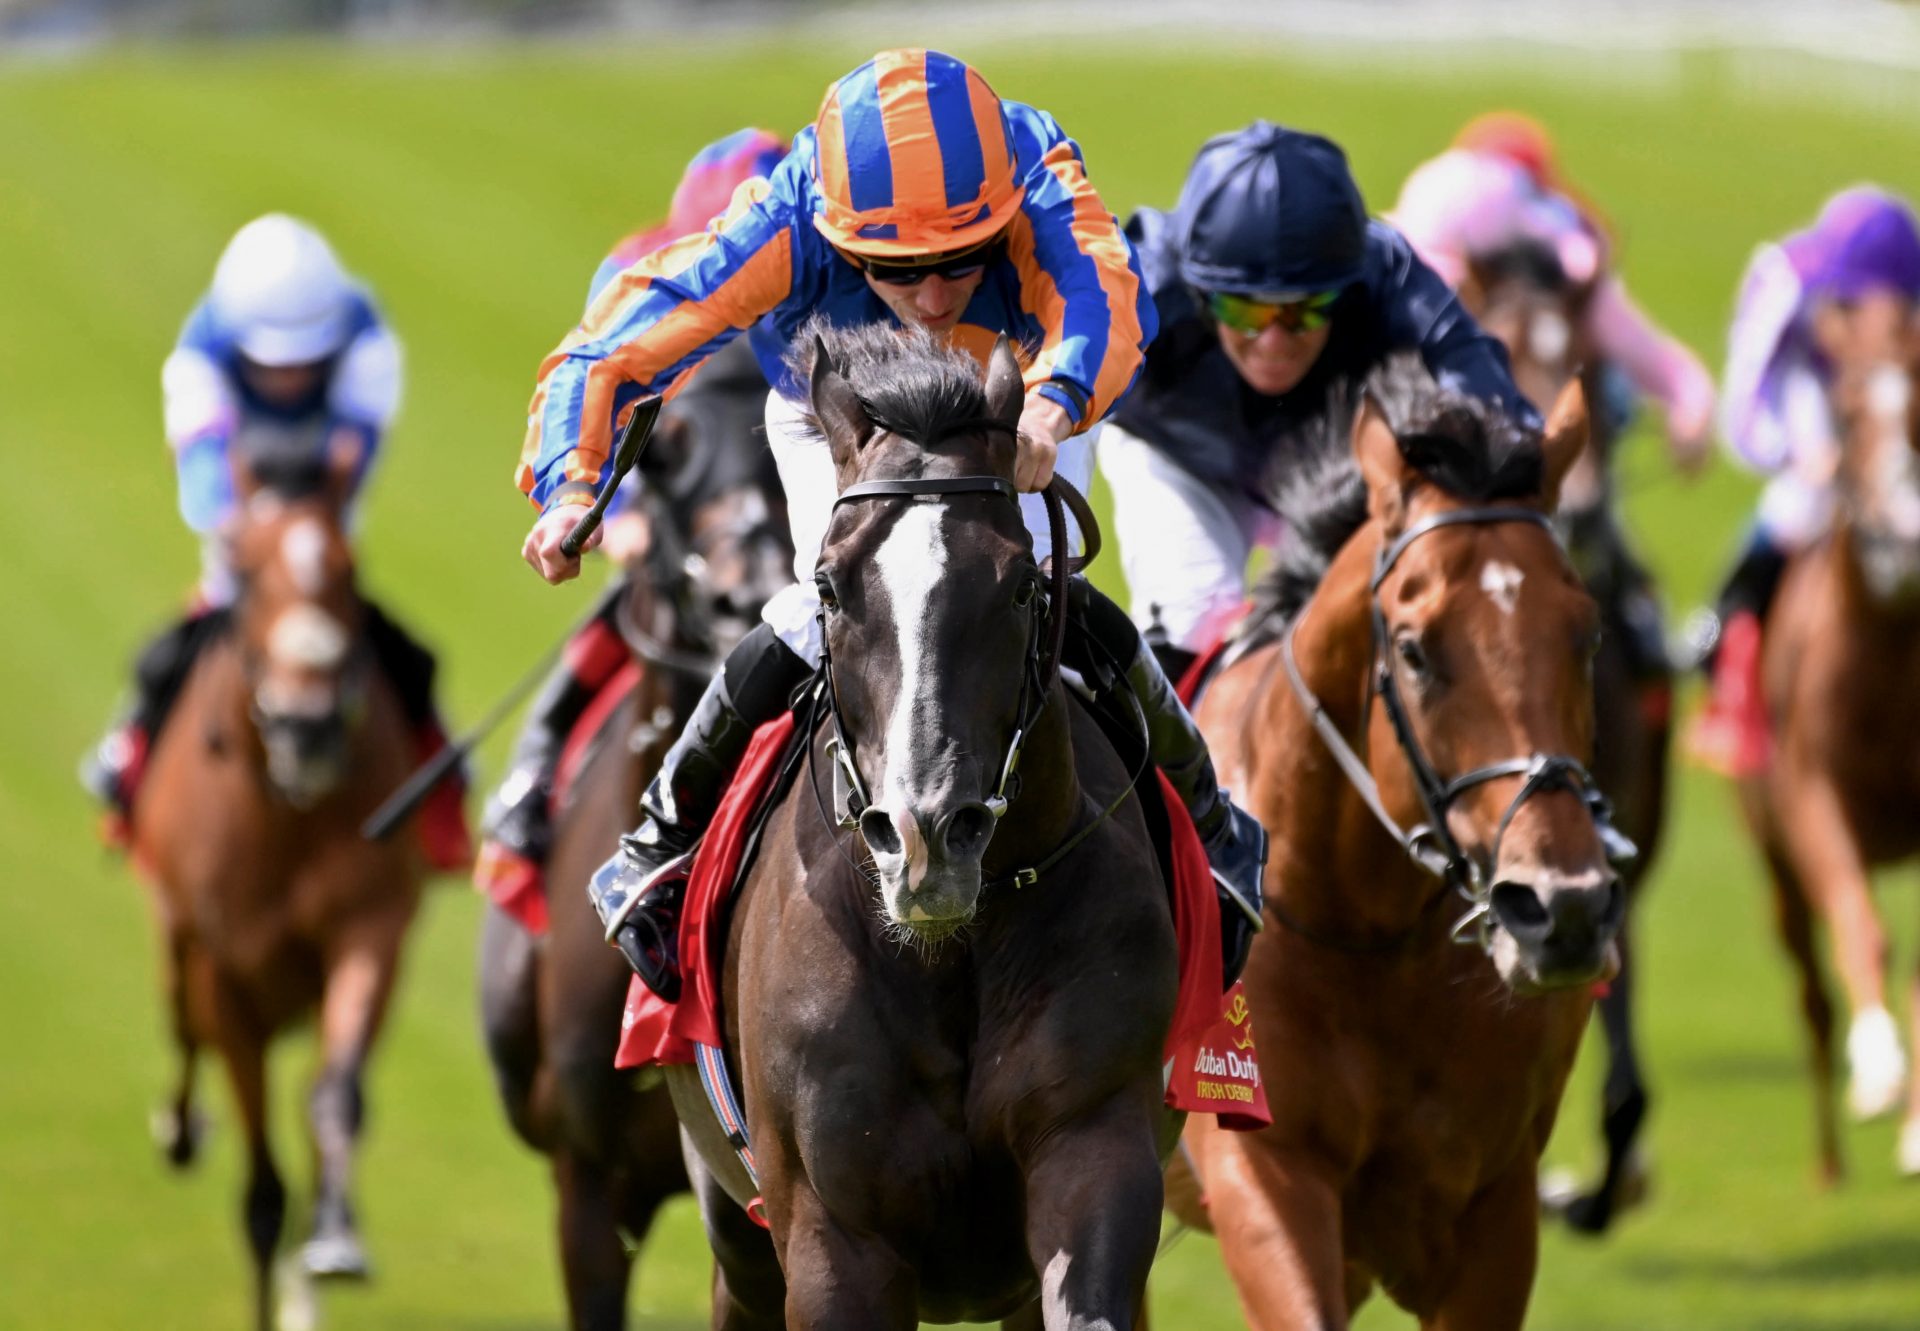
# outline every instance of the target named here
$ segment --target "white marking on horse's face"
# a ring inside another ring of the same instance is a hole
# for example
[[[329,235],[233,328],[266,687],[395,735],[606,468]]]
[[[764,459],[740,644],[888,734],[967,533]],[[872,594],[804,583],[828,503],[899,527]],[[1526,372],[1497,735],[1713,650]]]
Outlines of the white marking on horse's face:
[[[1504,614],[1511,615],[1516,607],[1520,587],[1525,575],[1516,567],[1501,560],[1489,560],[1482,567],[1479,583],[1480,587]]]
[[[329,542],[326,528],[317,518],[307,517],[293,523],[281,534],[280,557],[287,567],[296,587],[304,596],[319,596],[326,588],[326,559]]]
[[[1528,327],[1528,348],[1534,361],[1546,367],[1558,367],[1564,361],[1572,342],[1572,332],[1567,319],[1558,312],[1542,310],[1533,316]]]
[[[873,558],[888,599],[896,630],[900,680],[884,743],[885,775],[875,800],[889,810],[909,811],[915,806],[912,777],[930,769],[938,741],[938,698],[934,696],[932,674],[925,669],[933,650],[930,610],[947,562],[941,530],[947,507],[939,502],[916,501],[907,506]],[[917,887],[928,871],[924,849],[904,866],[909,889]]]
[[[346,628],[331,614],[308,602],[300,602],[283,611],[275,620],[269,632],[267,646],[270,659],[277,665],[296,670],[332,671],[344,662],[351,641]]]

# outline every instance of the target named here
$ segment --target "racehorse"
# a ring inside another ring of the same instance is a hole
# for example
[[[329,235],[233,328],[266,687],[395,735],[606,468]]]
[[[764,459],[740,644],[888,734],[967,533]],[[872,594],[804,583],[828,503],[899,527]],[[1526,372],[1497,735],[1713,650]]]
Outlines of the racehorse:
[[[1639,852],[1620,866],[1630,911],[1657,852],[1664,820],[1673,674],[1662,643],[1660,608],[1649,576],[1632,553],[1616,518],[1611,460],[1617,425],[1608,419],[1590,430],[1590,445],[1572,467],[1562,487],[1557,514],[1572,561],[1601,610],[1602,630],[1592,672],[1596,715],[1593,777],[1613,805],[1615,825]],[[1594,283],[1571,281],[1549,251],[1524,245],[1472,262],[1460,297],[1484,328],[1507,346],[1517,386],[1534,402],[1550,402],[1576,377],[1590,402],[1602,401],[1600,361],[1583,330]],[[1553,1206],[1577,1230],[1597,1233],[1607,1229],[1618,1210],[1636,1202],[1646,1192],[1645,1160],[1635,1147],[1650,1102],[1636,1046],[1632,1010],[1634,968],[1629,928],[1622,927],[1620,970],[1597,1003],[1610,1060],[1602,1091],[1602,1126],[1607,1158],[1601,1179],[1591,1189],[1554,1188]]]
[[[1265,927],[1244,973],[1274,1125],[1256,1133],[1226,1133],[1196,1115],[1184,1139],[1250,1325],[1259,1328],[1340,1328],[1376,1283],[1430,1329],[1493,1331],[1521,1326],[1537,1259],[1537,1166],[1624,908],[1583,763],[1593,738],[1589,667],[1599,616],[1548,524],[1561,480],[1585,443],[1585,408],[1577,385],[1563,392],[1539,441],[1476,403],[1436,390],[1418,367],[1395,364],[1373,377],[1350,434],[1333,426],[1294,449],[1279,508],[1296,537],[1256,594],[1249,650],[1217,675],[1198,710],[1223,779],[1272,832]]]
[[[369,1273],[350,1198],[352,1165],[363,1112],[361,1075],[381,1026],[427,868],[415,835],[374,842],[360,837],[361,820],[406,777],[415,757],[396,691],[374,660],[341,517],[353,470],[305,437],[257,429],[235,441],[242,501],[232,551],[240,591],[224,634],[205,649],[157,743],[132,814],[132,855],[149,880],[163,937],[164,985],[181,1060],[175,1094],[155,1120],[161,1147],[176,1166],[193,1160],[198,1136],[194,1098],[197,1052],[206,1043],[219,1050],[233,1086],[250,1152],[243,1212],[254,1267],[256,1325],[273,1325],[274,1254],[281,1237],[287,1194],[268,1139],[267,1051],[273,1036],[317,1007],[321,1067],[308,1104],[318,1173],[311,1234],[300,1255],[309,1276],[363,1278]]]
[[[1910,684],[1920,666],[1920,434],[1920,337],[1902,304],[1871,296],[1849,310],[1829,309],[1816,323],[1816,334],[1836,374],[1830,395],[1842,439],[1836,473],[1837,512],[1830,535],[1791,563],[1763,635],[1762,679],[1775,739],[1769,768],[1742,784],[1742,804],[1771,872],[1778,930],[1799,974],[1802,1008],[1811,1039],[1819,1163],[1825,1181],[1839,1180],[1843,1166],[1834,1112],[1833,1008],[1815,951],[1813,920],[1822,919],[1830,931],[1833,960],[1852,1014],[1847,1043],[1850,1109],[1861,1119],[1893,1112],[1906,1094],[1907,1116],[1899,1141],[1898,1166],[1906,1174],[1920,1174],[1920,1075],[1907,1085],[1906,1061],[1886,999],[1887,942],[1871,897],[1870,871],[1920,853],[1920,824],[1914,817],[1920,782],[1911,754],[1920,738],[1920,705]]]
[[[720,1014],[758,1179],[736,1157],[711,1116],[684,1116],[703,1163],[694,1181],[718,1260],[714,1327],[890,1327],[1014,1318],[1020,1327],[1137,1327],[1162,1201],[1161,1162],[1176,1140],[1177,1117],[1162,1106],[1161,1049],[1175,1007],[1176,947],[1165,881],[1126,767],[1085,709],[1070,704],[1057,675],[1066,597],[1065,518],[1055,509],[1052,592],[1035,561],[1011,482],[1023,389],[1019,364],[1003,338],[992,354],[983,390],[976,362],[921,333],[819,326],[809,377],[812,406],[842,486],[818,565],[826,662],[812,705],[829,720],[806,739],[808,761],[771,809],[724,935]],[[831,808],[836,770],[860,841],[844,834]]]
[[[489,905],[479,951],[482,1022],[501,1097],[517,1135],[552,1159],[563,1270],[572,1325],[577,1328],[622,1328],[634,1251],[662,1201],[688,1187],[673,1106],[657,1075],[648,1083],[613,1066],[630,971],[618,952],[608,946],[585,893],[579,890],[634,822],[640,792],[719,662],[757,618],[761,604],[792,577],[783,500],[770,452],[754,438],[767,388],[752,360],[728,349],[666,408],[648,448],[639,500],[651,540],[616,592],[620,637],[639,666],[609,711],[589,713],[578,758],[567,763],[547,868],[549,932],[538,940],[514,917]]]

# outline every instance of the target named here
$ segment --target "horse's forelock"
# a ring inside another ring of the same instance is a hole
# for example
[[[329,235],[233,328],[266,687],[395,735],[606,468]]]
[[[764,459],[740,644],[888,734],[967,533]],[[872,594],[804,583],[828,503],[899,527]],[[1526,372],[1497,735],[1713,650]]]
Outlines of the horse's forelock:
[[[877,429],[931,447],[952,438],[999,428],[989,413],[980,364],[969,355],[918,327],[902,328],[879,324],[837,327],[818,315],[801,327],[788,354],[787,364],[797,383],[805,385],[811,373],[815,341],[824,345],[832,368],[848,380],[862,409]],[[817,436],[822,433],[810,410],[805,415],[808,429]]]

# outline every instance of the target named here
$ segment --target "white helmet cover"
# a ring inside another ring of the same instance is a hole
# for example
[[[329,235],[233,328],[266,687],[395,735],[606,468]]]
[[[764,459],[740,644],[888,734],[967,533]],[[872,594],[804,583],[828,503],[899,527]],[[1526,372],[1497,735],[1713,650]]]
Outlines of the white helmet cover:
[[[354,288],[326,240],[311,225],[277,212],[245,224],[230,241],[217,264],[211,292],[213,308],[220,321],[233,330],[242,355],[264,366],[288,366],[319,362],[340,351],[348,337]]]

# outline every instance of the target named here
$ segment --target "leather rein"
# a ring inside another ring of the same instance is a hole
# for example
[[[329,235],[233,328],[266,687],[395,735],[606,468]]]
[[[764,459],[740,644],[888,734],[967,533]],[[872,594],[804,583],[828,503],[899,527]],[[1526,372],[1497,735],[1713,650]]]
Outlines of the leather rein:
[[[1443,526],[1526,522],[1554,534],[1551,519],[1536,510],[1517,506],[1484,506],[1445,511],[1421,520],[1379,551],[1369,589],[1373,663],[1371,691],[1385,709],[1402,754],[1411,769],[1426,821],[1404,829],[1386,808],[1373,775],[1305,682],[1293,647],[1300,614],[1281,637],[1281,654],[1288,680],[1318,734],[1360,798],[1413,862],[1455,890],[1470,906],[1449,932],[1454,941],[1492,950],[1491,886],[1480,862],[1468,854],[1453,835],[1446,819],[1452,804],[1467,791],[1493,780],[1514,776],[1524,778],[1497,824],[1487,863],[1497,865],[1503,836],[1524,803],[1543,791],[1563,789],[1575,793],[1589,810],[1611,863],[1626,863],[1638,853],[1632,842],[1611,825],[1611,807],[1584,765],[1571,755],[1537,753],[1488,764],[1447,780],[1438,773],[1420,742],[1396,682],[1389,654],[1391,637],[1379,596],[1381,585],[1408,547],[1417,539]]]
[[[1102,547],[1098,522],[1082,494],[1056,475],[1043,492],[1053,554],[1045,571],[1050,583],[1046,598],[1034,597],[1030,603],[1032,622],[1015,724],[993,793],[984,801],[997,822],[1019,793],[1019,765],[1024,744],[1046,706],[1060,672],[1066,631],[1069,577],[1091,563]],[[853,829],[872,801],[841,719],[827,624],[829,606],[824,600],[818,613],[823,659],[812,691],[814,719],[823,704],[834,731],[827,745],[844,788],[844,814],[834,819],[821,803],[822,817],[831,825]],[[957,495],[980,494],[1019,504],[1015,485],[999,476],[973,475],[957,477],[865,481],[844,488],[834,505],[891,498],[926,503]],[[1036,863],[986,883],[982,889],[1029,886],[1062,861],[1119,809],[1146,771],[1145,757],[1130,779],[1099,815]],[[1085,555],[1069,558],[1066,514],[1070,509],[1088,545]],[[1135,698],[1143,736],[1148,726]],[[812,780],[817,802],[821,800],[819,782]]]

